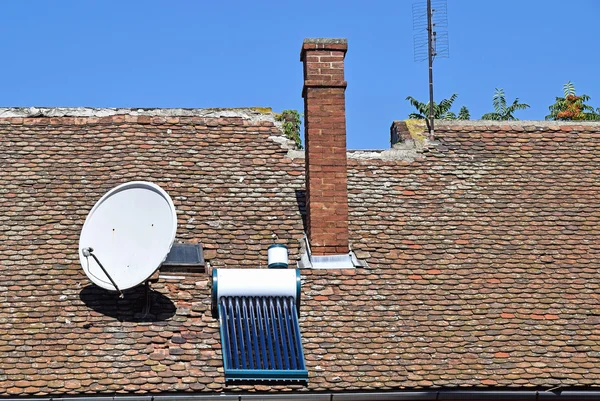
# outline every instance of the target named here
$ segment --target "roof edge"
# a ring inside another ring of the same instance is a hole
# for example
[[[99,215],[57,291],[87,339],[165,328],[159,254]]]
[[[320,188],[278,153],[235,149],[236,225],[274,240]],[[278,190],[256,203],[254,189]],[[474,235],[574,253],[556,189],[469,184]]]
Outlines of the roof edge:
[[[511,389],[482,388],[476,389],[450,388],[379,391],[353,391],[285,392],[262,392],[250,393],[246,392],[190,393],[174,393],[132,394],[62,396],[20,397],[0,398],[4,401],[115,401],[220,401],[258,401],[287,399],[292,400],[335,401],[357,401],[367,399],[382,401],[402,400],[411,401],[468,401],[486,399],[496,399],[522,401],[527,400],[556,400],[571,401],[598,400],[600,392],[596,387],[585,387],[563,388],[559,387],[553,388],[527,388],[519,387]]]
[[[4,107],[0,109],[0,118],[18,118],[69,117],[108,117],[118,115],[159,117],[212,117],[216,118],[223,117],[239,117],[245,119],[275,122],[274,113],[271,108],[265,107],[229,108],[103,108],[81,107]]]
[[[441,129],[444,127],[456,127],[483,128],[496,127],[504,129],[521,128],[518,130],[522,130],[527,127],[544,128],[556,128],[564,126],[569,126],[600,127],[600,121],[558,121],[536,120],[497,121],[493,120],[435,120],[435,125],[436,129]],[[394,120],[392,126],[409,121],[423,121],[424,125],[426,120],[414,120],[409,119],[405,120]]]

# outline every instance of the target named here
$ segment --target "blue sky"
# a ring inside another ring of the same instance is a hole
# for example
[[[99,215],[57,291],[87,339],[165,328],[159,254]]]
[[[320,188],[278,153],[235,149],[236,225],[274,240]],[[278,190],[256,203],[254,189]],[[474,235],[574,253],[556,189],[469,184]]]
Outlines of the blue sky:
[[[299,53],[303,37],[347,37],[350,44],[346,60],[348,145],[349,149],[379,149],[389,147],[389,128],[393,120],[406,118],[411,109],[405,97],[411,95],[423,101],[428,100],[427,62],[413,62],[412,0],[372,1],[176,1],[12,1],[2,2],[0,40],[0,106],[177,107],[227,107],[268,106],[277,111],[302,108],[302,72]],[[600,1],[590,0],[505,0],[501,1],[447,0],[448,11],[450,58],[437,60],[434,66],[436,101],[458,92],[456,112],[461,105],[468,106],[474,119],[491,110],[491,100],[495,87],[503,87],[509,102],[517,97],[532,107],[516,115],[521,119],[543,119],[555,97],[562,95],[562,85],[569,80],[575,83],[578,94],[590,94],[592,106],[600,107],[599,52],[594,47],[600,39]]]

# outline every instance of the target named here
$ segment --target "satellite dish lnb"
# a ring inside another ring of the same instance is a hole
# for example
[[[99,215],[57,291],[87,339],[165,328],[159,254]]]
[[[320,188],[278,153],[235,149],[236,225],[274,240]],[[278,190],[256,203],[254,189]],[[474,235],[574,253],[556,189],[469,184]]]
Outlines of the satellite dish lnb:
[[[168,194],[156,184],[140,181],[134,181],[119,185],[108,192],[96,203],[87,216],[80,235],[79,248],[80,262],[85,273],[92,282],[106,290],[120,291],[137,286],[149,278],[160,266],[169,252],[174,241],[177,225],[177,219],[174,205]]]

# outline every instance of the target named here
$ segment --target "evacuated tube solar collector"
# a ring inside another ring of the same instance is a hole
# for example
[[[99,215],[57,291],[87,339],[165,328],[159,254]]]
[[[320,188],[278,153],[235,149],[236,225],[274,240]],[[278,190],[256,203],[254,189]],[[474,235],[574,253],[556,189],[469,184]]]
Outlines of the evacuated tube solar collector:
[[[298,320],[300,295],[300,273],[298,269],[272,268],[268,269],[213,269],[212,306],[213,316],[219,319],[225,377],[226,383],[237,382],[277,381],[307,383],[308,373],[305,364]]]

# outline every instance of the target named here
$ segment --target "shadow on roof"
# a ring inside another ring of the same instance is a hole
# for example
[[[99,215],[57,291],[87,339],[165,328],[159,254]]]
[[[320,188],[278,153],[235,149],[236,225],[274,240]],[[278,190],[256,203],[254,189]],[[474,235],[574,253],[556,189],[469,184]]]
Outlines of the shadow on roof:
[[[148,289],[147,294],[145,286],[139,286],[123,292],[126,295],[121,300],[117,293],[107,291],[93,284],[83,287],[80,293],[80,299],[84,302],[86,306],[101,314],[123,321],[134,322],[150,322],[167,320],[175,315],[176,307],[170,299],[156,290]]]
[[[295,195],[298,208],[300,214],[302,218],[304,232],[307,232],[306,209],[306,190],[295,190]]]

